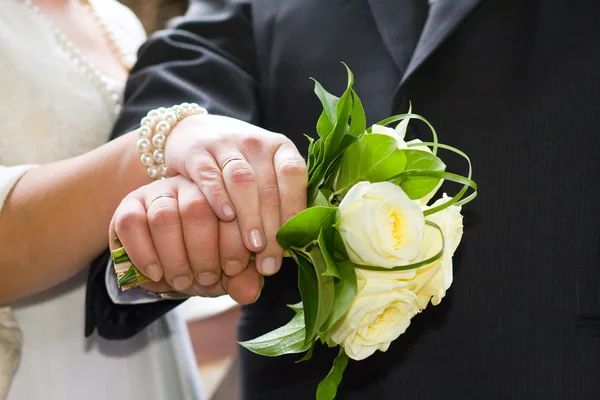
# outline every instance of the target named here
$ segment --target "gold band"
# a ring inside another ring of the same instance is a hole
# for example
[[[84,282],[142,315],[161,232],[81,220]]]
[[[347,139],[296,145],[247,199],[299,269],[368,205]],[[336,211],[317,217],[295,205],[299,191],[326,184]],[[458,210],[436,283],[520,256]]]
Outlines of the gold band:
[[[222,164],[221,170],[224,170],[227,165],[231,162],[236,161],[244,161],[244,159],[240,157],[232,157],[228,159]]]
[[[161,194],[155,197],[149,202],[148,207],[149,208],[153,202],[161,198],[168,198],[175,199],[172,195],[168,194]]]

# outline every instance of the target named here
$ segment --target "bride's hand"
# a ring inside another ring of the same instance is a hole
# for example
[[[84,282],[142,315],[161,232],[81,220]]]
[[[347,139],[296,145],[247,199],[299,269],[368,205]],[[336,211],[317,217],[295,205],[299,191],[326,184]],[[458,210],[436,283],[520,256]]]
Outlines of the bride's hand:
[[[126,250],[132,262],[140,272],[157,283],[148,283],[143,286],[152,291],[169,291],[174,290],[194,295],[213,297],[228,293],[233,299],[242,304],[252,303],[258,298],[264,279],[249,260],[250,253],[244,246],[236,221],[223,222],[216,217],[206,199],[196,184],[181,176],[171,178],[154,182],[132,192],[121,202],[112,219],[109,234],[112,247],[119,247],[114,242],[115,234]],[[231,260],[245,267],[222,274],[222,266]]]
[[[165,147],[165,160],[171,176],[180,174],[195,182],[215,213],[221,221],[238,221],[242,241],[247,249],[256,254],[256,266],[263,275],[272,275],[280,269],[283,252],[276,239],[276,233],[285,221],[306,208],[307,170],[305,161],[291,141],[283,135],[271,132],[236,119],[210,115],[187,117],[173,128]],[[223,267],[228,273],[242,270],[244,266],[231,261]],[[230,225],[230,231],[239,229]]]

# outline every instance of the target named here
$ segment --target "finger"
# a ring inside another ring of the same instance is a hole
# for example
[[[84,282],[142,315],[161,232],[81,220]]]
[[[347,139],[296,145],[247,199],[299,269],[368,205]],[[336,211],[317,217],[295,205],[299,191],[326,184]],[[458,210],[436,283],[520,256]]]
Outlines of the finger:
[[[207,287],[194,282],[190,287],[181,293],[191,296],[212,297],[217,297],[227,294],[220,281],[214,285]],[[147,282],[140,285],[141,288],[156,293],[164,293],[177,291],[163,278],[160,282]]]
[[[221,261],[221,266],[224,273],[231,277],[238,275],[246,268],[249,262],[250,253],[246,248],[244,244],[237,220],[229,222],[219,221],[219,253]]]
[[[249,159],[256,174],[259,192],[261,218],[265,234],[266,244],[264,250],[256,254],[256,263],[258,271],[262,274],[267,276],[275,274],[279,269],[281,265],[283,250],[277,242],[276,235],[281,225],[280,220],[280,198],[277,179],[273,164],[273,153],[269,154],[255,154],[249,155]]]
[[[115,241],[115,234],[119,239],[121,246],[125,248],[130,259],[139,271],[145,276],[156,282],[162,278],[163,274],[146,219],[146,209],[143,203],[139,199],[132,197],[127,197],[118,207],[112,219],[110,231],[110,240],[111,250],[120,246]]]
[[[294,144],[290,140],[286,139],[274,154],[274,164],[279,192],[281,208],[280,214],[282,224],[298,213],[306,209],[307,205],[307,196],[308,174],[306,163],[304,159],[299,153]]]
[[[215,151],[214,156],[222,169],[224,182],[235,209],[236,215],[244,243],[247,249],[253,252],[258,252],[264,249],[265,243],[265,237],[260,214],[260,209],[258,189],[255,173],[251,166],[242,155],[242,154],[236,151],[231,151],[223,152]]]
[[[233,300],[242,305],[254,303],[260,296],[264,283],[264,278],[257,270],[253,261],[242,273],[234,277],[229,277],[224,280],[224,287]]]
[[[211,297],[210,298],[214,297],[218,297],[227,294],[222,284],[221,279],[213,285],[209,286],[202,286],[196,282],[189,288],[184,292],[192,296]]]
[[[208,201],[215,215],[220,219],[224,221],[230,221],[234,219],[236,215],[234,207],[227,190],[222,176],[222,172],[212,155],[206,152],[202,152],[195,155],[195,157],[187,163],[191,167],[187,167],[190,178],[200,189]]]
[[[190,287],[193,281],[193,274],[189,264],[183,237],[182,227],[180,219],[177,200],[174,195],[170,195],[171,197],[164,196],[151,198],[146,198],[147,219],[152,239],[155,247],[167,282],[178,291],[182,291]]]
[[[200,285],[211,286],[220,281],[221,269],[219,254],[219,221],[202,192],[193,182],[187,181],[180,186],[178,196],[179,207],[186,253],[196,280]]]

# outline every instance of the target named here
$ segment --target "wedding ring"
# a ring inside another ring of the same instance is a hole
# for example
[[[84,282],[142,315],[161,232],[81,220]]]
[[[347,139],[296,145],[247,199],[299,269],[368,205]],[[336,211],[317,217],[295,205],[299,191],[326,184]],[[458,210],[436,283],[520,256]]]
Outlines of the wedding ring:
[[[149,208],[153,202],[161,198],[169,198],[174,199],[174,197],[172,195],[168,194],[162,194],[155,196],[150,202],[147,207]]]
[[[237,157],[232,157],[226,160],[223,164],[221,168],[221,170],[224,170],[227,165],[231,162],[236,161],[244,161],[244,159],[236,156]]]

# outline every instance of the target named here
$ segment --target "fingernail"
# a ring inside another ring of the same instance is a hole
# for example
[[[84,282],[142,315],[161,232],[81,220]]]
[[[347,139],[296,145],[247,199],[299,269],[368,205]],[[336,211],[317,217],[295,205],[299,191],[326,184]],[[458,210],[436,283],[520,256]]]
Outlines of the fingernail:
[[[262,263],[261,267],[263,274],[268,275],[272,275],[276,273],[277,271],[277,263],[274,257],[269,257],[265,259],[264,259]]]
[[[225,260],[224,262],[223,269],[225,273],[226,274],[230,276],[234,276],[240,273],[242,269],[241,263],[236,260]]]
[[[147,266],[146,272],[148,276],[152,281],[157,282],[161,280],[163,274],[162,270],[160,266],[155,264],[154,264]]]
[[[173,287],[178,291],[182,291],[188,288],[189,287],[191,282],[189,277],[185,276],[181,276],[176,278],[173,280]]]
[[[262,233],[259,229],[253,229],[250,233],[250,243],[253,247],[257,248],[261,248],[265,245],[265,241],[264,237]]]
[[[201,272],[203,273],[198,273],[196,276],[198,283],[204,286],[211,286],[216,282],[217,278],[216,274],[212,272]]]
[[[235,216],[235,212],[231,205],[227,204],[225,204],[224,206],[223,204],[222,211],[223,213],[226,218],[232,218]]]

